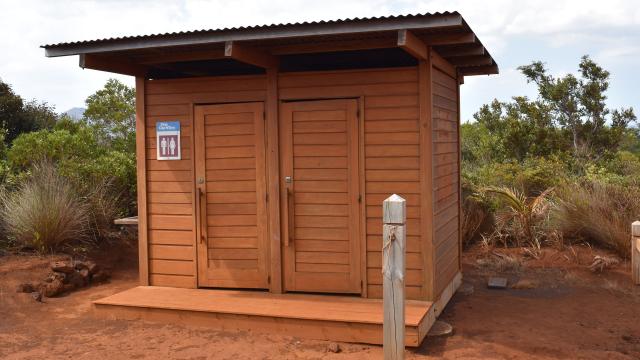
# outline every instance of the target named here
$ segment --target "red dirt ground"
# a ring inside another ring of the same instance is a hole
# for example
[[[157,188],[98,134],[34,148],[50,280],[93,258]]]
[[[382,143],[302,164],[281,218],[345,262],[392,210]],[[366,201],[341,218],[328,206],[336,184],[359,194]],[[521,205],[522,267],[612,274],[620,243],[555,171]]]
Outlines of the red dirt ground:
[[[471,295],[456,294],[440,318],[454,326],[454,334],[448,337],[427,338],[420,348],[406,351],[407,359],[640,359],[640,288],[631,284],[628,263],[622,263],[600,274],[594,274],[587,268],[595,254],[604,254],[586,247],[578,247],[573,250],[558,251],[546,249],[538,260],[525,260],[519,250],[495,249],[497,253],[511,256],[517,260],[492,255],[477,247],[464,254],[464,282],[473,285],[475,291]],[[342,353],[327,353],[327,342],[243,332],[228,332],[138,321],[108,321],[93,319],[91,301],[136,285],[135,260],[113,260],[116,270],[110,283],[91,287],[59,298],[46,299],[44,303],[37,303],[27,294],[15,293],[16,286],[21,282],[41,280],[46,274],[48,262],[55,257],[8,256],[0,258],[0,358],[9,359],[260,359],[382,359],[382,347],[356,344],[340,344]],[[487,276],[503,273],[512,283],[524,278],[531,289],[487,290],[486,285]]]

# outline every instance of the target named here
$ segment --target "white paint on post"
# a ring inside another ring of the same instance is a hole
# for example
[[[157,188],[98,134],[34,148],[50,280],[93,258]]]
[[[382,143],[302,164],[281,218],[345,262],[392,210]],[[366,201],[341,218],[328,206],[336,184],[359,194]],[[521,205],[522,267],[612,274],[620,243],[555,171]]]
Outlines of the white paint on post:
[[[640,285],[640,221],[636,221],[632,223],[631,253],[632,278],[635,285]]]
[[[405,294],[404,281],[405,267],[406,221],[406,200],[395,194],[383,201],[383,262],[382,266],[383,280],[383,342],[384,360],[404,359],[405,329]]]

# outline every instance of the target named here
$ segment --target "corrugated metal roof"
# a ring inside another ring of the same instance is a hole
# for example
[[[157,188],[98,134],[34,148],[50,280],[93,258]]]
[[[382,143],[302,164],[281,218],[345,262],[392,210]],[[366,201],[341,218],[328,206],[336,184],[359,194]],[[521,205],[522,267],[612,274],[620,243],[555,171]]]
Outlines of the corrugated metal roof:
[[[473,75],[498,73],[498,67],[495,61],[459,13],[443,12],[339,19],[223,28],[161,33],[118,37],[43,45],[47,57],[89,54],[124,56],[127,60],[135,62],[138,57],[148,55],[155,56],[159,50],[164,53],[208,49],[224,46],[229,41],[242,43],[269,51],[283,45],[311,43],[326,43],[332,41],[360,41],[369,38],[387,38],[393,40],[397,35],[399,30],[409,30],[430,45],[437,51],[442,50],[448,54],[444,57],[462,71],[463,74]],[[459,48],[476,46],[475,58],[469,55],[465,56],[464,50]]]
[[[106,42],[114,42],[126,40],[141,40],[165,37],[183,36],[188,35],[243,31],[252,31],[279,28],[307,26],[308,25],[326,25],[346,23],[350,23],[367,22],[381,20],[404,19],[414,19],[428,17],[452,15],[460,15],[457,11],[451,12],[447,11],[444,12],[395,15],[372,17],[360,17],[331,20],[308,21],[302,22],[255,25],[251,26],[232,27],[213,29],[205,29],[186,31],[172,32],[142,35],[137,35],[117,37],[89,40],[66,42],[42,45],[40,47],[45,49],[50,48],[69,46],[84,45]]]

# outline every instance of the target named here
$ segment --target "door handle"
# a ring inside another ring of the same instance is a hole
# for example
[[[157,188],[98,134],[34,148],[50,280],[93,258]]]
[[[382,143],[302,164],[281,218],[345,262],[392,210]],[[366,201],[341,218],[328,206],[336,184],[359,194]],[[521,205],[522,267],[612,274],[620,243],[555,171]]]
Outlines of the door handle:
[[[294,196],[293,191],[291,187],[287,187],[287,217],[288,233],[285,239],[285,246],[287,247],[293,242],[294,236]]]
[[[203,194],[202,190],[199,186],[197,189],[196,200],[196,206],[197,210],[196,219],[196,225],[200,234],[200,243],[205,243],[206,237],[205,237],[202,225],[203,221],[202,216],[202,199],[201,199]]]

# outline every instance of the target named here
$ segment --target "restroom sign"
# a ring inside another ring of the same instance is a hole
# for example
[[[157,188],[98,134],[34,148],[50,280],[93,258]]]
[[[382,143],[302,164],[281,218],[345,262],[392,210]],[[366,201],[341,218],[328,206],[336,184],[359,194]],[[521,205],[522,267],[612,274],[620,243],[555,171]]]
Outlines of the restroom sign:
[[[180,121],[172,121],[170,122],[156,122],[157,150],[157,160],[181,160],[180,131]]]

